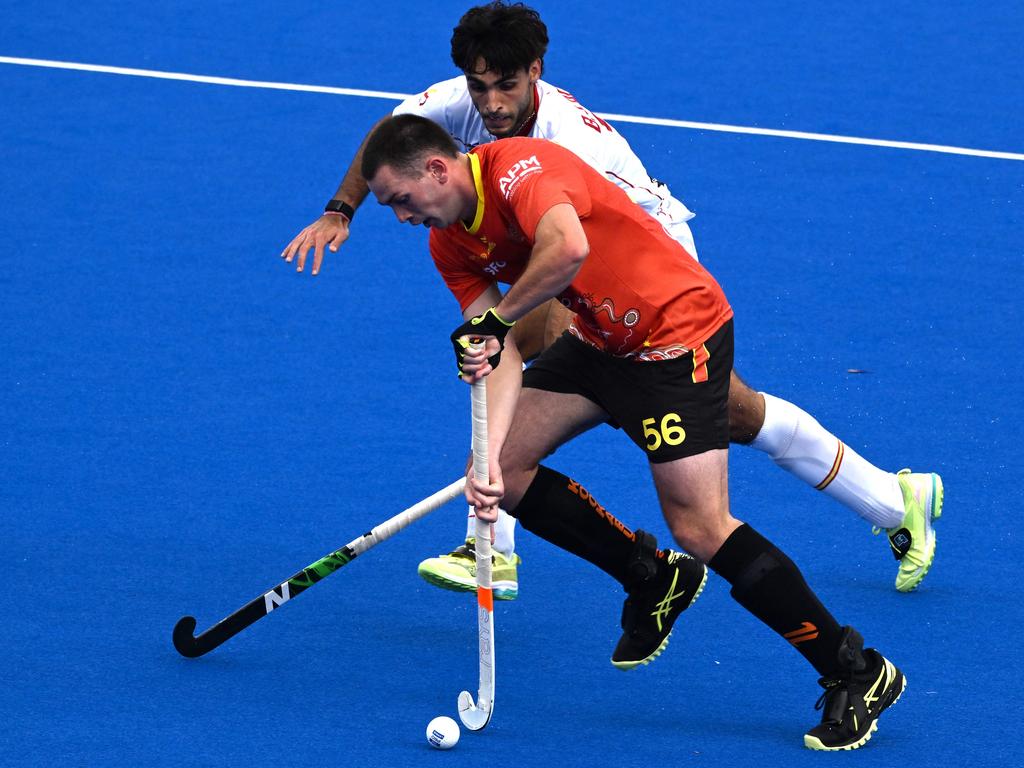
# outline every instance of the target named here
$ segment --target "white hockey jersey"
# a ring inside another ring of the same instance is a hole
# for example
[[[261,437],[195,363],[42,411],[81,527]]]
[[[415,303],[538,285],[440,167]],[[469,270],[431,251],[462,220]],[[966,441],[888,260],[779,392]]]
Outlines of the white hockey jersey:
[[[527,136],[552,140],[569,149],[625,191],[631,199],[652,215],[695,257],[696,251],[687,222],[695,216],[684,204],[672,196],[667,186],[653,179],[627,142],[613,127],[580,104],[571,94],[539,79],[536,84],[539,103],[535,123]],[[427,118],[444,127],[463,151],[497,140],[486,129],[479,113],[473,104],[464,75],[437,84],[397,105],[392,114],[416,114]]]

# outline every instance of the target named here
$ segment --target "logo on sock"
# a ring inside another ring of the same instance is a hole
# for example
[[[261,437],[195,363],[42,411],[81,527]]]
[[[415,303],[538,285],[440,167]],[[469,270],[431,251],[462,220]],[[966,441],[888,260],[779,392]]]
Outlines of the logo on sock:
[[[582,500],[587,502],[599,517],[605,520],[624,535],[631,540],[635,540],[635,534],[626,526],[609,512],[580,485],[576,480],[569,479],[568,484],[568,490]]]
[[[784,634],[784,636],[792,645],[797,646],[799,643],[816,639],[819,635],[818,628],[812,623],[804,621],[800,628]]]

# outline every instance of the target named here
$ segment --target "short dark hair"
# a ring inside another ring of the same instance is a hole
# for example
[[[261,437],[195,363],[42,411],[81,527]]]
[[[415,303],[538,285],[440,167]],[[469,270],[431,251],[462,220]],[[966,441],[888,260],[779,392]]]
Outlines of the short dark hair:
[[[543,60],[549,42],[547,29],[538,12],[520,3],[510,4],[497,0],[488,4],[471,8],[464,14],[455,28],[451,40],[451,58],[456,67],[465,72],[476,71],[477,61],[482,59],[486,70],[506,76],[527,68],[537,59]]]
[[[371,181],[382,166],[389,165],[401,172],[419,175],[416,161],[424,154],[434,152],[456,159],[460,153],[452,137],[435,122],[417,115],[405,114],[384,119],[372,132],[363,150],[361,172],[364,179]]]

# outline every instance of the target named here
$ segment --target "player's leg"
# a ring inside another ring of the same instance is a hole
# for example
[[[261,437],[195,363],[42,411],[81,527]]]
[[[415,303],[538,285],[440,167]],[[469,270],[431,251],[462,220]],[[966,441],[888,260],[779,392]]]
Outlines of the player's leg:
[[[663,513],[676,542],[706,563],[733,586],[732,595],[741,605],[794,645],[822,676],[835,672],[836,655],[843,629],[809,589],[800,572],[790,559],[751,527],[734,518],[730,513],[727,485],[727,450],[717,449],[671,461],[652,463],[651,468]]]
[[[468,512],[464,541],[450,552],[423,560],[418,567],[418,574],[430,584],[454,591],[476,591],[475,518],[471,507]],[[517,322],[512,332],[523,359],[528,361],[538,356],[568,326],[571,313],[554,299],[533,310]],[[493,526],[494,534],[492,572],[492,593],[496,600],[514,600],[518,595],[518,569],[521,559],[515,551],[515,534],[516,520],[500,509],[498,517]]]
[[[768,454],[777,465],[847,506],[878,529],[886,529],[894,553],[900,562],[895,586],[901,591],[911,591],[924,578],[934,558],[935,538],[932,522],[941,515],[943,492],[941,478],[935,473],[886,472],[874,466],[824,428],[809,414],[797,406],[774,396],[753,391],[734,372],[730,390],[730,441],[751,446]]]
[[[797,649],[818,673],[823,689],[824,712],[822,722],[804,734],[805,745],[812,749],[835,750],[858,748],[870,738],[880,714],[898,699],[906,684],[903,674],[875,649],[864,649],[862,637],[850,626],[841,626],[809,587],[796,565],[768,539],[730,515],[725,488],[726,451],[718,450],[671,462],[651,465],[665,517],[678,544],[706,560],[709,567],[729,582],[733,599]]]
[[[549,347],[569,329],[576,314],[554,299],[541,306],[547,310],[544,314],[543,347],[537,354]],[[524,356],[524,360],[530,360],[533,358]]]
[[[706,567],[689,556],[669,550],[659,550],[653,536],[640,530],[634,531],[614,516],[579,483],[538,463],[562,443],[608,418],[607,411],[596,403],[609,396],[631,396],[623,388],[621,374],[646,365],[619,359],[614,370],[608,368],[609,357],[566,333],[524,373],[524,387],[501,459],[507,507],[529,531],[601,568],[623,585],[627,595],[622,617],[623,633],[611,661],[622,670],[648,663],[659,655],[667,643],[676,619],[701,594],[706,578]]]
[[[564,328],[553,331],[555,325],[563,325],[568,328],[568,320],[562,318],[569,312],[556,300],[552,299],[535,308],[517,322],[510,333],[514,338],[524,362],[529,362],[541,354],[561,333]]]
[[[899,591],[912,591],[922,581],[934,558],[936,536],[931,524],[941,516],[944,489],[940,477],[936,473],[886,472],[872,465],[826,430],[810,415],[792,403],[752,390],[733,372],[729,405],[730,439],[733,443],[751,446],[766,453],[781,467],[839,501],[876,526],[875,533],[885,528],[893,552],[900,563],[895,586]],[[671,235],[696,259],[696,249],[690,227],[683,221],[667,222],[659,217]]]
[[[768,454],[776,464],[845,505],[874,526],[876,533],[884,529],[899,565],[895,585],[899,591],[911,591],[920,584],[934,560],[936,538],[932,523],[942,515],[943,487],[941,477],[935,473],[887,472],[873,465],[827,430],[812,416],[794,404],[771,395],[754,391],[733,372],[731,381],[729,407],[730,442],[751,446]],[[549,302],[541,312],[536,311],[523,336],[537,350],[547,346],[567,327],[573,315],[557,302]],[[687,241],[692,248],[692,236]]]
[[[699,597],[706,580],[706,567],[689,556],[666,549],[658,549],[655,537],[643,530],[633,530],[614,516],[580,483],[539,463],[542,458],[576,435],[606,420],[606,414],[580,395],[551,392],[531,387],[523,389],[501,461],[506,493],[502,503],[528,531],[565,550],[592,563],[619,582],[627,592],[622,619],[624,633],[613,654],[611,663],[623,670],[652,662],[666,646],[676,618]],[[563,428],[574,414],[581,417],[568,429]]]
[[[873,466],[820,425],[812,416],[793,404],[771,395],[755,392],[734,373],[730,389],[730,440],[735,443],[749,445],[768,454],[774,462],[813,487],[823,491],[852,509],[860,516],[874,525],[889,528],[900,522],[904,513],[902,496],[896,475]]]
[[[815,728],[816,748],[854,748],[869,738],[879,713],[896,699],[903,688],[903,676],[875,651],[862,651],[853,628],[840,626],[806,583],[797,566],[771,542],[732,516],[729,506],[728,483],[728,388],[732,362],[732,327],[728,322],[689,360],[657,364],[665,375],[655,380],[656,369],[646,376],[652,381],[651,407],[675,409],[669,413],[653,411],[653,426],[666,423],[646,443],[639,443],[632,423],[622,425],[647,452],[662,511],[675,540],[730,583],[732,598],[793,646],[808,660],[830,688],[843,688],[856,717],[844,709],[824,733]],[[623,418],[633,420],[629,403],[623,404]],[[686,369],[678,363],[691,363],[693,376],[685,380]],[[869,692],[870,682],[881,679],[881,686]]]

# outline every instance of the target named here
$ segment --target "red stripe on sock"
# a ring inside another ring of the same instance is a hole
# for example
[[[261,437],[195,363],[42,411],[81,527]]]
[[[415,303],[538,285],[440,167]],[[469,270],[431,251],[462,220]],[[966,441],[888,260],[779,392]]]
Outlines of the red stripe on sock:
[[[832,467],[830,471],[823,481],[816,486],[816,489],[820,491],[825,489],[835,478],[838,474],[844,457],[845,448],[842,442],[838,440],[838,447],[836,457]]]

